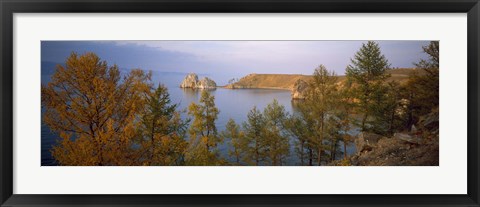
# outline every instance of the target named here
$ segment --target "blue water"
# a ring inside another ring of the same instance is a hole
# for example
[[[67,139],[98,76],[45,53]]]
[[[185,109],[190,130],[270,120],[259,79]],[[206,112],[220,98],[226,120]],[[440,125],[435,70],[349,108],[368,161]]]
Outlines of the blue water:
[[[294,113],[294,108],[292,107],[290,91],[286,90],[266,89],[227,89],[219,88],[210,92],[215,98],[215,103],[220,112],[216,124],[217,128],[219,132],[225,129],[225,125],[230,118],[234,119],[238,125],[247,120],[247,113],[255,106],[261,111],[270,103],[275,99],[284,106],[286,111],[290,114]],[[193,102],[198,102],[201,92],[200,90],[184,89],[178,87],[186,74],[174,73],[153,73],[152,80],[157,86],[160,82],[168,87],[169,92],[172,103],[179,103],[179,109],[187,109],[188,105]],[[42,126],[42,165],[57,165],[50,153],[51,146],[56,143],[57,136],[49,131],[47,126]],[[292,147],[289,159],[287,161],[287,165],[298,165],[298,159],[293,148],[293,140],[291,140]],[[219,146],[219,150],[221,155],[231,161],[234,161],[228,157],[228,139],[225,143]],[[352,154],[355,150],[353,145],[349,145],[347,151],[348,154]],[[49,76],[45,74],[42,78],[42,83],[49,82]],[[182,117],[188,117],[184,113]]]

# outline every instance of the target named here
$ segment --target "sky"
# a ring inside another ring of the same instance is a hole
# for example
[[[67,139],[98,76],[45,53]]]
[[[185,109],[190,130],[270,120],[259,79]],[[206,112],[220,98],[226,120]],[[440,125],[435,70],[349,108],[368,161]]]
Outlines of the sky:
[[[64,63],[72,51],[81,54],[87,52],[93,52],[110,64],[116,64],[121,68],[129,69],[138,68],[154,71],[188,73],[193,72],[223,78],[240,78],[251,73],[282,74],[312,74],[315,68],[322,64],[328,69],[339,75],[344,75],[346,66],[350,64],[350,60],[365,41],[41,41],[41,62],[50,62],[58,64]],[[427,45],[430,41],[377,41],[383,53],[389,61],[392,67],[414,67],[413,63],[428,57],[422,51],[422,46]]]

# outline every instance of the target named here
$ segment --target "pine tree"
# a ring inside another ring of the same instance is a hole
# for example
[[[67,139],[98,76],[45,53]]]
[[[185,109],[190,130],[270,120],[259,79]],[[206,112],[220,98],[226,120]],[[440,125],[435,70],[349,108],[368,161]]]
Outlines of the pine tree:
[[[289,139],[285,134],[285,122],[287,118],[288,114],[285,110],[284,106],[279,105],[278,101],[275,98],[272,103],[268,104],[264,110],[263,114],[265,119],[265,136],[266,146],[268,150],[268,156],[272,166],[282,165],[286,163],[286,158],[288,157],[290,148]]]
[[[358,103],[359,113],[363,114],[363,117],[360,124],[359,124],[363,131],[369,131],[371,126],[368,123],[370,115],[375,120],[374,113],[380,107],[381,109],[382,94],[384,91],[384,83],[389,76],[387,72],[389,69],[389,65],[388,61],[382,53],[378,44],[373,41],[368,41],[367,43],[362,45],[360,49],[351,60],[351,64],[346,67],[346,75],[349,81],[353,82],[355,89],[355,98]]]
[[[177,165],[182,162],[186,144],[186,142],[183,137],[185,136],[187,122],[183,121],[180,117],[180,113],[176,111],[178,104],[171,104],[170,96],[166,87],[160,84],[155,90],[151,90],[147,95],[146,102],[146,106],[141,118],[142,125],[141,126],[140,131],[142,135],[141,144],[143,148],[146,152],[147,156],[142,158],[147,165]]]
[[[222,134],[223,139],[230,139],[231,148],[229,150],[229,155],[233,157],[234,157],[236,165],[240,165],[244,155],[245,150],[247,149],[246,142],[244,138],[244,134],[241,130],[240,132],[240,127],[237,125],[233,119],[229,119],[228,123],[227,121],[226,129]]]
[[[418,122],[420,116],[428,114],[433,110],[439,107],[439,41],[433,41],[428,45],[423,47],[423,51],[430,57],[426,60],[421,60],[416,64],[417,70],[409,78],[406,88],[406,94],[405,98],[411,102],[408,105],[408,115],[407,126],[409,130],[413,124]]]
[[[327,134],[326,125],[327,125],[326,121],[329,115],[331,115],[336,104],[337,90],[337,79],[334,73],[328,71],[322,64],[319,67],[315,69],[313,76],[313,80],[309,82],[309,87],[307,91],[307,97],[304,104],[304,109],[305,113],[310,113],[308,116],[313,118],[314,122],[314,126],[310,129],[315,132],[314,139],[310,141],[315,146],[317,153],[317,164],[321,166],[322,159],[322,155],[324,148],[324,142],[326,139]]]
[[[299,165],[306,165],[307,161],[306,161],[309,157],[311,166],[314,158],[308,156],[313,156],[313,154],[310,154],[309,151],[312,152],[312,150],[308,144],[311,136],[309,132],[310,132],[309,128],[308,128],[306,119],[303,117],[303,113],[300,112],[300,108],[297,108],[298,112],[296,112],[287,118],[285,125],[286,129],[289,136],[294,138],[295,147],[295,151],[298,156],[300,161]]]
[[[348,133],[352,126],[351,127],[353,116],[352,118],[353,111],[352,109],[354,105],[351,84],[346,81],[339,91],[337,98],[337,104],[336,104],[334,116],[338,118],[338,125],[342,142],[343,142],[343,150],[344,160],[347,160],[347,145],[352,141],[352,137]]]
[[[242,124],[245,132],[245,139],[247,148],[244,153],[245,154],[244,158],[244,162],[245,162],[251,165],[261,165],[266,159],[266,154],[267,152],[265,142],[267,141],[264,139],[265,135],[265,119],[261,112],[254,106],[249,112],[247,116],[248,120]]]
[[[215,105],[215,97],[210,94],[207,90],[203,90],[200,99],[199,104],[193,103],[189,106],[188,114],[194,118],[189,130],[190,138],[190,144],[186,158],[190,165],[218,165],[221,161],[218,157],[218,153],[217,146],[223,141],[218,134],[217,129],[215,125],[219,112]]]

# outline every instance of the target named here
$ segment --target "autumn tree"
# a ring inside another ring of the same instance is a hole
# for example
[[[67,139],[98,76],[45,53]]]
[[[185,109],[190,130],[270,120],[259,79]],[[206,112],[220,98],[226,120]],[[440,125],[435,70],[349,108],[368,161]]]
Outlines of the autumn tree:
[[[351,60],[351,64],[346,67],[346,75],[349,81],[353,83],[355,87],[355,98],[358,105],[358,112],[362,114],[363,116],[359,125],[363,131],[370,131],[371,124],[367,123],[370,117],[374,120],[376,118],[374,112],[380,107],[381,109],[384,89],[384,83],[389,76],[387,72],[389,69],[389,62],[381,52],[380,47],[375,41],[368,41],[365,45],[365,42],[360,49]]]
[[[221,161],[218,157],[218,153],[217,146],[223,141],[219,135],[215,123],[217,119],[219,112],[215,105],[215,97],[211,95],[208,90],[202,90],[201,97],[199,103],[192,103],[188,109],[188,114],[193,117],[193,120],[189,130],[190,140],[189,147],[186,156],[188,164],[193,165],[218,165]]]
[[[134,165],[138,163],[138,151],[132,148],[137,129],[139,125],[137,114],[142,111],[146,100],[143,95],[150,89],[150,75],[140,70],[132,70],[122,78],[121,73],[116,65],[110,66],[93,53],[86,53],[82,55],[72,53],[67,59],[64,66],[58,65],[50,83],[41,87],[42,107],[44,111],[44,122],[50,129],[60,135],[61,139],[57,146],[52,147],[52,156],[62,165]]]
[[[245,151],[244,161],[251,165],[261,165],[266,159],[267,153],[265,140],[263,139],[265,135],[265,119],[262,113],[254,106],[249,112],[247,116],[247,121],[243,123],[243,126],[245,133],[244,135],[247,147]]]
[[[146,95],[146,106],[141,116],[141,121],[140,130],[141,138],[140,142],[142,147],[145,151],[142,158],[143,164],[148,165],[178,165],[182,163],[187,143],[184,139],[186,131],[187,122],[180,119],[180,114],[177,110],[178,106],[177,104],[171,104],[170,96],[167,89],[164,85],[160,84],[156,89],[152,88]]]
[[[235,159],[235,163],[236,165],[240,165],[246,150],[247,149],[246,142],[244,139],[244,133],[245,132],[241,131],[239,124],[238,126],[233,119],[229,119],[229,121],[227,122],[225,131],[222,132],[222,136],[224,140],[229,139],[230,141],[231,147],[229,150],[229,155]]]
[[[290,151],[289,137],[285,133],[285,123],[288,115],[285,110],[284,106],[280,105],[275,98],[272,103],[268,104],[264,110],[263,114],[265,122],[264,128],[265,128],[263,137],[268,153],[268,157],[271,165],[276,166],[285,164]]]

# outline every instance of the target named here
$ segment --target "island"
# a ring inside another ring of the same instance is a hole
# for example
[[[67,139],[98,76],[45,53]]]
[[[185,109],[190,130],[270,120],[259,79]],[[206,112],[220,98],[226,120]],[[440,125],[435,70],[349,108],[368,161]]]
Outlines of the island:
[[[199,80],[198,76],[194,73],[189,73],[184,79],[181,84],[180,87],[181,88],[203,89],[215,89],[217,88],[217,84],[211,79],[207,77],[205,77],[200,80]]]

